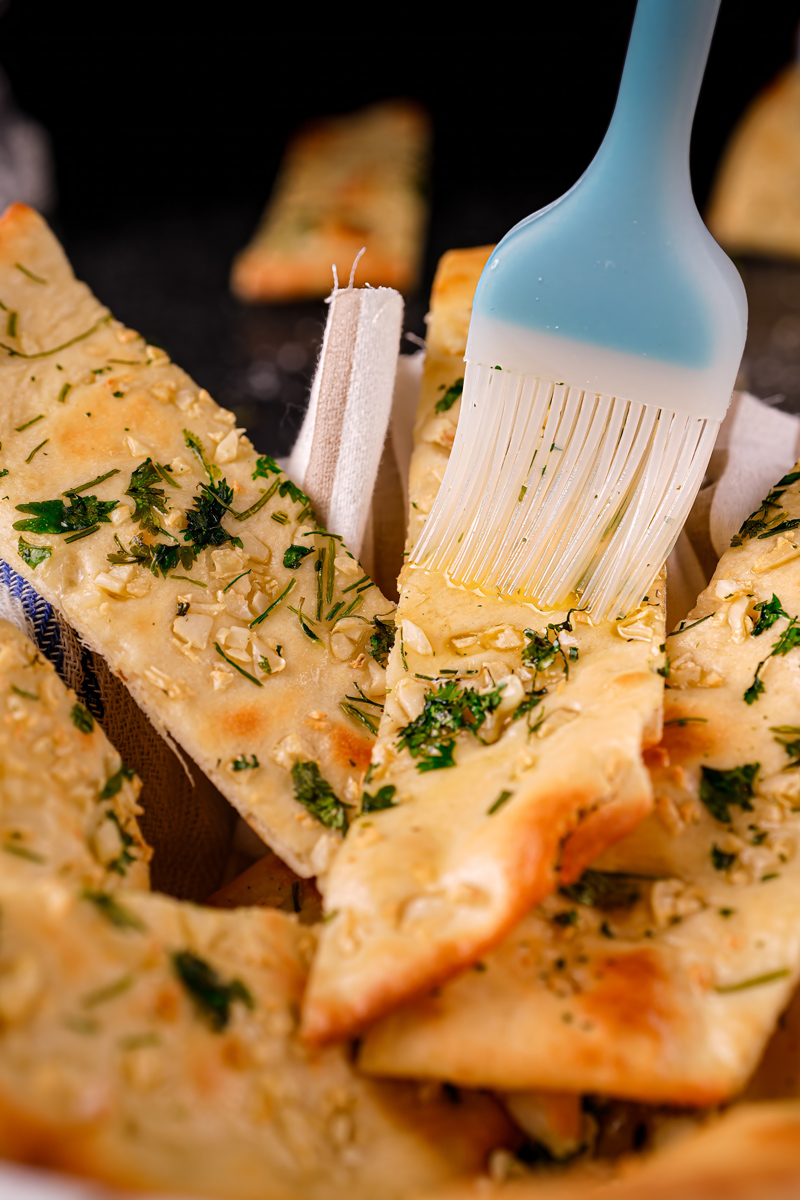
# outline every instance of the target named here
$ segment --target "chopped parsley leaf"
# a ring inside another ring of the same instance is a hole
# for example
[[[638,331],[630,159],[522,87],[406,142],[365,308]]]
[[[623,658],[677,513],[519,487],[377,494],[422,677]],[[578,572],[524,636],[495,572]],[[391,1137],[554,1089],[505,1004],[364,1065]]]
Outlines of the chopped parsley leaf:
[[[92,903],[101,914],[114,926],[121,929],[133,929],[142,932],[146,930],[145,924],[137,915],[121,904],[110,894],[100,891],[95,891],[85,888],[82,893],[82,898]]]
[[[258,768],[260,765],[258,758],[255,754],[249,756],[243,753],[233,760],[232,767],[235,772],[239,772],[245,770]]]
[[[284,553],[283,564],[286,569],[297,570],[303,559],[314,552],[313,547],[301,546],[291,544]]]
[[[34,514],[30,517],[14,523],[14,529],[43,534],[63,534],[86,530],[100,523],[110,523],[110,513],[118,506],[118,501],[101,501],[95,496],[86,496],[70,495],[68,505],[59,499],[27,503],[15,506],[19,512]]]
[[[71,708],[70,716],[73,723],[79,731],[85,734],[90,734],[94,727],[94,718],[87,708],[78,701]]]
[[[322,775],[316,762],[310,761],[304,762],[296,761],[291,771],[295,792],[295,799],[302,805],[327,828],[340,830],[345,833],[348,828],[348,806],[337,797],[332,787]]]
[[[396,629],[393,619],[387,620],[374,616],[373,621],[374,630],[367,643],[368,651],[376,662],[382,667],[386,667],[389,654],[394,644],[396,633]]]
[[[575,883],[560,888],[561,893],[569,899],[579,904],[605,910],[630,907],[640,899],[640,890],[636,877],[622,873],[600,871],[588,868]]]
[[[507,790],[503,790],[492,804],[487,811],[487,815],[492,815],[496,812],[512,797],[513,793]]]
[[[777,744],[781,745],[792,760],[783,770],[788,770],[800,764],[800,727],[785,725],[784,726],[770,727],[770,731],[779,735],[773,739]]]
[[[132,779],[135,773],[122,762],[120,767],[113,775],[109,777],[99,795],[99,800],[105,800],[110,799],[119,793],[122,787],[124,781]]]
[[[752,811],[753,807],[751,802],[754,794],[754,782],[761,763],[751,763],[727,770],[721,770],[705,766],[701,766],[701,778],[699,794],[701,801],[715,819],[725,824],[729,824],[731,820],[730,806],[735,805],[746,811]]]
[[[194,507],[188,510],[186,514],[187,525],[183,532],[184,541],[191,543],[196,553],[209,546],[219,546],[228,542],[237,547],[242,548],[241,539],[229,533],[220,523],[233,498],[233,492],[226,480],[222,479],[218,483],[200,484],[200,495],[196,497]]]
[[[407,749],[413,758],[421,758],[416,770],[423,772],[455,765],[453,760],[454,740],[456,734],[462,730],[470,732],[480,739],[479,730],[488,715],[498,707],[501,701],[502,686],[481,694],[475,689],[461,686],[455,678],[426,693],[423,712],[400,731],[397,744],[400,749]]]
[[[444,394],[437,402],[435,408],[435,413],[443,413],[449,411],[461,396],[463,391],[464,380],[462,376],[454,382],[444,393]]]
[[[281,471],[274,459],[267,455],[257,457],[256,468],[252,475],[253,480],[260,478],[269,479],[269,474],[275,474],[280,475]]]
[[[165,579],[169,572],[180,566],[185,570],[191,570],[196,558],[196,553],[193,547],[160,543],[146,544],[140,536],[133,537],[128,550],[116,534],[115,540],[120,550],[106,556],[111,564],[134,564],[149,568],[155,576],[162,575]],[[188,580],[202,586],[207,586],[199,581]]]
[[[141,528],[151,533],[165,533],[155,514],[165,515],[170,511],[163,486],[157,486],[165,482],[173,486],[180,486],[169,477],[164,467],[148,458],[133,471],[129,486],[125,493],[134,500],[133,520],[137,522]]]
[[[370,795],[366,790],[362,793],[360,814],[363,814],[380,811],[397,806],[397,802],[393,798],[396,792],[396,787],[393,785],[386,785],[378,789],[374,795]]]
[[[737,859],[737,853],[729,853],[722,850],[714,843],[711,850],[710,855],[712,863],[715,869],[719,871],[726,871],[734,865]]]
[[[789,619],[789,615],[783,608],[778,596],[773,593],[772,599],[768,601],[762,601],[754,605],[754,611],[758,612],[759,616],[751,632],[751,637],[756,637],[771,628],[774,623],[781,617]]]
[[[35,570],[38,565],[48,559],[52,554],[52,549],[47,546],[43,546],[37,547],[30,544],[20,535],[18,546],[18,554],[28,566]]]
[[[251,993],[240,980],[234,979],[226,983],[212,966],[188,950],[172,953],[172,964],[177,976],[191,997],[199,1014],[209,1025],[214,1032],[221,1032],[229,1025],[231,1005],[235,1000],[253,1010],[254,1003]]]

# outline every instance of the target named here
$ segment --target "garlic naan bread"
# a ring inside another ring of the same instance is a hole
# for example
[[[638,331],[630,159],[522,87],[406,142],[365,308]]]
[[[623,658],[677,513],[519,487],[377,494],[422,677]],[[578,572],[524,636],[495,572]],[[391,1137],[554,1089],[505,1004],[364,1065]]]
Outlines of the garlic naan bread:
[[[363,1068],[382,1074],[428,1076],[477,1085],[565,1089],[681,1104],[713,1104],[739,1093],[753,1070],[800,975],[800,548],[793,539],[800,524],[800,468],[779,482],[738,533],[692,613],[667,640],[670,663],[663,743],[649,754],[656,797],[654,814],[570,886],[525,918],[499,948],[443,990],[393,1015],[369,1032],[361,1060]]]
[[[36,882],[0,875],[3,936],[0,951],[0,1155],[66,1170],[121,1186],[240,1200],[318,1200],[397,1198],[483,1168],[487,1153],[498,1144],[515,1145],[515,1133],[489,1097],[454,1095],[452,1090],[370,1082],[356,1075],[345,1050],[310,1051],[299,1043],[296,1031],[307,961],[313,950],[313,934],[290,916],[258,907],[225,913],[146,893],[120,891],[102,898],[53,879]]]
[[[596,624],[578,610],[543,613],[529,605],[451,587],[441,573],[406,567],[401,575],[396,638],[387,673],[387,697],[360,817],[353,825],[323,887],[326,916],[304,1006],[304,1035],[319,1042],[350,1035],[412,996],[451,977],[497,944],[531,907],[562,882],[570,883],[609,845],[631,830],[650,811],[653,795],[641,748],[659,739],[663,690],[663,581],[658,581],[640,609],[621,620]],[[413,545],[442,478],[458,418],[464,344],[474,289],[488,249],[447,254],[440,266],[433,292],[427,356],[410,477],[411,518],[408,546]]]
[[[574,1169],[561,1176],[512,1181],[497,1190],[485,1179],[450,1185],[416,1198],[420,1200],[478,1200],[480,1196],[499,1194],[505,1200],[675,1200],[676,1196],[686,1200],[795,1200],[800,1190],[800,1101],[738,1106],[695,1131],[679,1137],[652,1154],[627,1157],[605,1168]]]
[[[42,657],[34,643],[6,620],[0,620],[0,841],[0,877],[20,872],[24,863],[24,877],[30,880],[57,875],[107,890],[123,885],[144,889],[148,887],[150,850],[144,841],[136,819],[141,810],[137,802],[142,783],[128,770],[90,713],[64,685],[49,662]]]
[[[0,466],[4,478],[0,504],[0,554],[66,617],[85,643],[102,654],[155,725],[178,742],[269,845],[303,876],[323,872],[359,797],[377,724],[372,715],[382,694],[393,609],[336,538],[318,529],[307,498],[266,456],[258,457],[234,419],[159,350],[114,319],[73,274],[53,233],[33,210],[14,204],[0,220],[0,300],[5,333],[0,335]]]

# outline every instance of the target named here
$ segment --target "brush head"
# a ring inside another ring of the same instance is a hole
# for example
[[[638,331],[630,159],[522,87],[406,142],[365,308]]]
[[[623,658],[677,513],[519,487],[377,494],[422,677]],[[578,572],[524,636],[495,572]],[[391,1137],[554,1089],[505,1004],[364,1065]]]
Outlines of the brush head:
[[[411,561],[417,566],[444,571],[455,584],[527,600],[546,610],[580,604],[596,619],[614,618],[635,608],[648,591],[679,534],[702,481],[719,426],[719,421],[587,391],[567,384],[467,361],[458,431],[443,482]]]

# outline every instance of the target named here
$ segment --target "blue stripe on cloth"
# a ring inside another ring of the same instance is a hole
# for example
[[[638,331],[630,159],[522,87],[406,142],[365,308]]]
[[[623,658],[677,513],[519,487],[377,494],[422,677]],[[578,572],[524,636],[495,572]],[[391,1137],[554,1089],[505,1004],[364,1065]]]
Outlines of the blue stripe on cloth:
[[[4,561],[0,559],[0,588],[4,588],[20,601],[33,626],[34,638],[39,649],[54,666],[63,679],[71,686],[76,682],[68,679],[65,671],[66,653],[61,622],[53,607],[41,597],[29,583]],[[102,721],[104,716],[104,705],[92,653],[78,641],[80,653],[81,677],[78,682],[78,692],[82,701],[97,720]]]

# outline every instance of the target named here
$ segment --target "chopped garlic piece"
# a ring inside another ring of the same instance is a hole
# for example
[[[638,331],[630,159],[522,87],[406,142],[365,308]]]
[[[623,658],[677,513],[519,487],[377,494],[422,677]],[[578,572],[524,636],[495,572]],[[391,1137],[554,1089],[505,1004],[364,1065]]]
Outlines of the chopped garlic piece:
[[[414,720],[423,712],[427,689],[421,681],[404,678],[399,681],[394,690],[395,698],[409,720]]]
[[[125,440],[131,456],[134,457],[148,457],[148,450],[141,442],[129,435]]]
[[[346,633],[352,637],[354,631],[361,633],[367,628],[364,622],[355,617],[345,617],[338,620],[334,626],[334,632],[341,633]]]
[[[238,533],[243,545],[244,553],[250,558],[260,563],[267,563],[270,559],[270,550],[253,534],[245,530]]]
[[[360,574],[361,570],[360,566],[356,559],[348,555],[341,554],[334,557],[334,565],[336,570],[343,574],[351,576],[356,576]]]
[[[504,677],[498,681],[498,686],[503,686],[500,703],[496,710],[497,715],[502,716],[518,707],[525,697],[525,691],[521,680],[514,673]]]
[[[343,661],[351,658],[355,647],[355,643],[343,633],[336,632],[332,634],[330,643],[331,651],[338,660]]]
[[[731,631],[732,639],[735,644],[742,644],[750,634],[752,627],[752,621],[746,614],[750,598],[746,595],[739,595],[735,601],[730,604],[727,615],[727,620]]]
[[[107,572],[101,572],[93,579],[96,586],[105,592],[118,598],[124,598],[127,593],[127,583],[133,572],[133,567],[121,568],[130,572],[127,576],[116,574],[119,568],[113,568]]]
[[[171,468],[174,475],[181,475],[187,473],[190,469],[188,464],[181,456],[176,456],[169,465]]]
[[[402,629],[404,646],[423,656],[431,656],[433,653],[433,649],[427,637],[423,631],[419,626],[407,619],[402,620]]]
[[[496,649],[512,649],[520,647],[523,643],[524,639],[520,632],[509,626],[499,625],[486,630],[482,636],[484,644]],[[453,644],[456,645],[456,639],[453,639]]]
[[[215,576],[220,577],[239,574],[244,567],[244,558],[236,549],[225,548],[211,551],[211,559]]]
[[[145,668],[145,678],[154,686],[165,693],[171,699],[183,699],[191,697],[193,693],[191,688],[181,681],[176,680],[154,667]]]
[[[223,690],[233,683],[235,678],[235,673],[231,667],[223,663],[213,668],[211,672],[211,677],[214,690]]]
[[[476,645],[478,641],[478,635],[473,633],[451,638],[451,646],[458,652],[466,651],[470,647]]]
[[[176,405],[181,412],[185,412],[195,403],[195,393],[189,389],[184,388],[178,391],[175,400]]]
[[[234,461],[238,455],[240,435],[244,432],[244,429],[232,429],[229,433],[224,436],[217,446],[215,454],[215,461],[220,464],[225,464]]]
[[[176,384],[172,381],[162,380],[153,385],[150,390],[153,396],[162,403],[168,403],[175,397],[176,389]]]
[[[797,558],[800,554],[800,543],[796,540],[792,540],[779,536],[775,546],[757,559],[752,568],[757,574],[782,565]]]
[[[211,617],[192,613],[187,615],[177,617],[173,623],[173,633],[179,638],[198,649],[206,649],[213,622]]]

